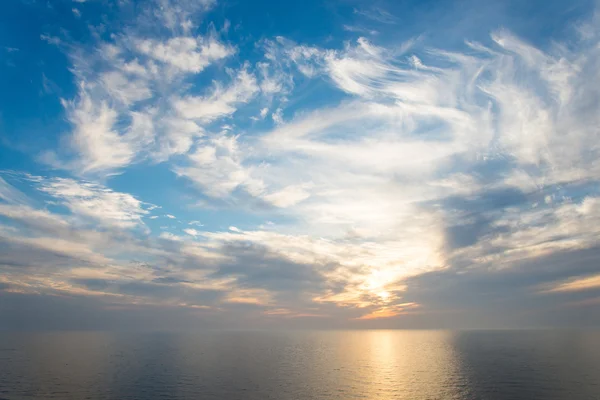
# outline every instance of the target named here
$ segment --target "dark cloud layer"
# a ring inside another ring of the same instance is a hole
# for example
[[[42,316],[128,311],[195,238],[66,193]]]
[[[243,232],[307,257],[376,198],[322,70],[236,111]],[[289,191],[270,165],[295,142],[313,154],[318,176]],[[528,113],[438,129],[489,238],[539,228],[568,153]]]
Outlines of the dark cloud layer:
[[[443,313],[456,314],[450,327],[459,328],[463,324],[469,327],[476,327],[478,322],[497,327],[539,327],[556,325],[567,326],[577,320],[583,325],[594,326],[600,324],[600,311],[596,305],[592,304],[585,308],[577,304],[583,300],[600,298],[600,288],[568,293],[543,293],[558,282],[579,277],[586,277],[596,275],[600,268],[600,248],[566,251],[520,261],[511,266],[496,267],[492,264],[485,268],[474,268],[452,267],[446,270],[427,273],[408,280],[404,300],[421,303],[425,309]]]

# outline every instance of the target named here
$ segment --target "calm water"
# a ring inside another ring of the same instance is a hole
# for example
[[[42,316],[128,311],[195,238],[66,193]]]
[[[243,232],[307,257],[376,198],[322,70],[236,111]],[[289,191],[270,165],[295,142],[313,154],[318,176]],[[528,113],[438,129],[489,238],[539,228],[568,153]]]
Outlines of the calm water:
[[[44,334],[0,334],[0,399],[7,399],[284,399],[545,399],[600,399],[600,332],[531,331],[517,332],[352,331],[348,332],[288,332],[284,333],[234,332],[175,334],[50,333]]]

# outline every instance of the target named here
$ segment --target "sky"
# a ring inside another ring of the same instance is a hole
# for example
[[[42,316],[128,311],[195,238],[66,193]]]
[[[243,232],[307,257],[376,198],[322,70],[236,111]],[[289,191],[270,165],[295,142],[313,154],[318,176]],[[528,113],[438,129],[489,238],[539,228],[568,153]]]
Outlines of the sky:
[[[5,0],[0,7],[0,330],[314,329],[413,328],[465,329],[600,327],[600,3],[589,0],[476,1],[232,0]]]

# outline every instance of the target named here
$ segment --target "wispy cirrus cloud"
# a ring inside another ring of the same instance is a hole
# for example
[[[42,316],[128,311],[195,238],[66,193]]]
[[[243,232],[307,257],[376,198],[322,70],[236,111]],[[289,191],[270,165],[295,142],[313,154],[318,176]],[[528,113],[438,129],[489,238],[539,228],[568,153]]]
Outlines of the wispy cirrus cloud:
[[[174,154],[184,154],[192,147],[194,140],[205,133],[202,125],[236,112],[235,103],[244,102],[258,90],[254,75],[243,68],[238,71],[231,71],[232,83],[227,89],[217,82],[211,95],[199,96],[186,94],[189,88],[184,82],[202,73],[209,66],[232,56],[236,48],[220,40],[213,29],[205,35],[192,34],[189,29],[178,28],[170,35],[145,38],[139,35],[147,24],[159,21],[174,29],[176,25],[185,24],[191,16],[203,11],[207,5],[164,2],[161,14],[151,13],[151,7],[140,14],[132,29],[115,36],[110,40],[99,41],[91,47],[72,44],[66,50],[72,62],[79,89],[76,98],[62,100],[69,121],[73,127],[73,132],[64,139],[68,149],[60,152],[48,151],[41,156],[42,160],[56,167],[70,170],[86,176],[104,176],[120,172],[129,165],[145,160],[164,161]]]
[[[230,87],[224,88],[217,85],[211,94],[205,97],[190,96],[179,99],[175,102],[174,107],[181,116],[187,119],[211,122],[217,119],[231,114],[236,111],[236,104],[248,102],[259,89],[254,75],[250,74],[245,70],[241,70]]]
[[[373,8],[358,9],[354,9],[354,14],[358,15],[377,22],[387,24],[392,24],[398,22],[398,18],[389,12],[382,8],[378,7],[371,7]]]
[[[91,219],[97,224],[101,225],[116,226],[122,228],[131,228],[142,225],[142,217],[149,213],[148,209],[150,205],[145,204],[130,194],[117,192],[98,184],[87,182],[79,182],[72,179],[63,179],[57,178],[40,182],[39,189],[57,199],[75,215]]]
[[[175,74],[179,72],[188,73],[199,73],[212,63],[230,56],[234,53],[234,49],[221,43],[217,39],[210,37],[206,38],[200,37],[176,37],[169,39],[165,42],[160,40],[144,39],[134,40],[135,49],[140,53],[145,55],[176,70],[172,72],[168,70],[166,72]]]
[[[7,203],[12,204],[28,204],[29,200],[27,196],[10,184],[4,179],[0,175],[0,199]]]

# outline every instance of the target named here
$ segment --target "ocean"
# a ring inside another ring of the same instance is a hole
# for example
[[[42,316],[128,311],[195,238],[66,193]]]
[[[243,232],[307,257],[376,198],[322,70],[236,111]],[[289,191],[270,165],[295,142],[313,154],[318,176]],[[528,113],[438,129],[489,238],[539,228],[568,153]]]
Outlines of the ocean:
[[[242,400],[327,399],[430,399],[551,400],[600,399],[600,331],[405,331],[384,330],[380,331],[293,331],[289,332],[213,331],[186,333],[111,333],[98,332],[0,333],[0,399],[116,399],[238,399]]]

